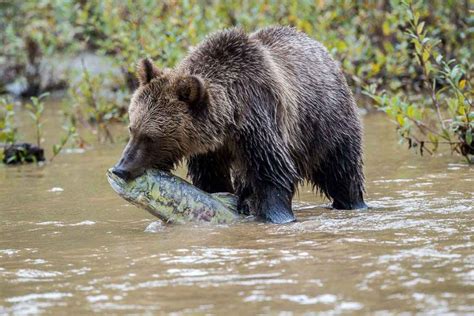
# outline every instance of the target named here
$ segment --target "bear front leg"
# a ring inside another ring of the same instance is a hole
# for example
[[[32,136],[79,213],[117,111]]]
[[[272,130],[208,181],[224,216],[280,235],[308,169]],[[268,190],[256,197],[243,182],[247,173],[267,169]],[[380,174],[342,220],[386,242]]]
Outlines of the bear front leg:
[[[238,197],[238,209],[241,214],[249,215],[253,214],[263,221],[280,224],[296,221],[291,208],[291,201],[293,192],[280,187],[269,182],[261,182],[257,181],[251,186],[239,180],[234,182],[235,192]]]
[[[264,184],[258,191],[256,201],[256,208],[259,210],[258,217],[267,222],[279,224],[292,222],[296,220],[292,211],[291,206],[292,193],[287,192],[286,190],[270,184]]]
[[[195,155],[188,159],[188,175],[191,179],[194,185],[203,190],[209,193],[222,192],[228,192],[232,193],[234,192],[231,179],[230,170],[230,158],[226,151],[220,150],[221,151],[211,152],[204,154]]]
[[[251,204],[250,208],[255,211],[256,215],[263,221],[280,224],[296,221],[291,208],[291,201],[294,191],[294,187],[298,177],[296,169],[294,166],[287,147],[276,132],[276,128],[267,122],[271,126],[255,128],[249,125],[244,131],[246,133],[239,137],[239,148],[241,152],[241,164],[244,168],[245,182],[249,184],[248,189],[252,189],[252,198],[247,200]],[[265,119],[261,119],[260,124],[265,123]],[[246,199],[247,195],[242,197]]]

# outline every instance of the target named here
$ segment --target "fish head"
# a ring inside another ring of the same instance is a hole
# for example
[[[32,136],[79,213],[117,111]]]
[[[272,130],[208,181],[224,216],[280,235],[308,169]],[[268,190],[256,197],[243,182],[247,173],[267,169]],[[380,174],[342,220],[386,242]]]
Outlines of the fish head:
[[[181,180],[166,172],[153,169],[146,170],[142,175],[130,180],[125,180],[114,172],[114,168],[107,170],[107,177],[110,184],[114,191],[120,196],[132,204],[146,210],[166,223],[173,222],[180,222],[180,218],[174,215],[174,211],[179,203],[173,197],[173,190],[176,190],[181,182],[187,183],[185,180]]]
[[[141,206],[146,206],[149,202],[148,194],[150,190],[150,181],[148,181],[148,174],[146,173],[141,176],[129,181],[125,180],[114,172],[112,168],[107,171],[107,177],[110,184],[114,191],[120,195],[124,199],[136,205]]]

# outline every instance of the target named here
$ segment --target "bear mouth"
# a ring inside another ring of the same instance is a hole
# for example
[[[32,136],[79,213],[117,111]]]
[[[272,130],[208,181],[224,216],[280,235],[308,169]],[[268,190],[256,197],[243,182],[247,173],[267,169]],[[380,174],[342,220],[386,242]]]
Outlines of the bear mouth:
[[[175,169],[179,165],[183,158],[183,156],[178,153],[167,152],[163,152],[159,154],[159,159],[155,159],[155,160],[151,167],[153,169],[160,170],[158,171],[170,172]]]
[[[175,169],[175,163],[159,163],[154,165],[153,164],[153,168],[158,170],[160,171],[169,172],[174,169]]]

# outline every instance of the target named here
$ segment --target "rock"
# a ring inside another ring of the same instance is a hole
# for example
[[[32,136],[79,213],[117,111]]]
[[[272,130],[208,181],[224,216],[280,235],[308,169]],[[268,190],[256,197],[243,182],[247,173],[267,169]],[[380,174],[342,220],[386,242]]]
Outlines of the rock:
[[[8,145],[4,148],[4,155],[3,162],[6,164],[11,164],[28,163],[44,161],[45,159],[44,154],[44,150],[38,146],[27,143],[20,143],[16,144]]]

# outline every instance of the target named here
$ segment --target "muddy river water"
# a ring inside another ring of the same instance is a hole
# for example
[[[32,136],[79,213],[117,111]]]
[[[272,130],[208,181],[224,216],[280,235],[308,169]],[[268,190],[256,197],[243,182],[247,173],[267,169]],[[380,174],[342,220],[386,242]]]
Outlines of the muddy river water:
[[[258,223],[245,223],[228,226],[161,226],[149,213],[128,204],[114,193],[107,183],[105,171],[117,161],[123,146],[123,141],[80,153],[63,154],[49,166],[0,167],[0,314],[26,314],[40,312],[54,314],[102,312],[116,314],[126,313],[231,314],[324,312],[328,314],[401,313],[405,312],[474,314],[474,167],[446,153],[433,157],[422,157],[399,147],[392,126],[382,115],[365,116],[365,158],[367,182],[367,202],[372,208],[366,211],[338,211],[329,209],[327,200],[311,193],[307,187],[301,187],[295,198],[298,222],[281,226]],[[55,138],[59,129],[49,129],[44,136]]]

